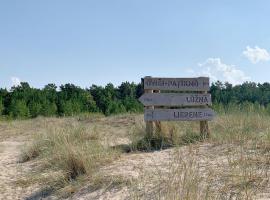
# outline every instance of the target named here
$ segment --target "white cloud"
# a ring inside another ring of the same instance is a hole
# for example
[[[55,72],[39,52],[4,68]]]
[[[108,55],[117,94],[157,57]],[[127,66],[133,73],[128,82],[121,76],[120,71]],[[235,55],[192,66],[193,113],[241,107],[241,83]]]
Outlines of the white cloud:
[[[222,63],[220,58],[208,58],[205,62],[201,63],[198,64],[201,69],[196,75],[205,76],[209,76],[212,82],[214,82],[218,80],[225,82],[226,81],[234,85],[242,83],[246,81],[250,80],[250,77],[246,76],[244,72],[236,68],[235,66]]]
[[[21,81],[20,80],[18,77],[11,77],[12,86],[19,86]]]
[[[260,47],[256,46],[253,48],[252,48],[248,46],[247,46],[245,51],[243,51],[243,55],[249,59],[253,64],[255,64],[261,61],[266,61],[270,60],[270,55],[266,49],[258,48]]]

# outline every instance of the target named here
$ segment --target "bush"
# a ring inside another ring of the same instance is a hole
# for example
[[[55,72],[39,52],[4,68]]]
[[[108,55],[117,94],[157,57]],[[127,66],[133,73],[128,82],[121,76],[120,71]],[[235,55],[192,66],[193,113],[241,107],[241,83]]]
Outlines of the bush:
[[[105,112],[105,116],[106,114],[107,116],[113,114],[118,114],[126,112],[126,110],[123,104],[119,101],[114,101],[110,102]]]
[[[41,114],[41,115],[46,116],[53,116],[57,114],[57,107],[55,103],[52,103],[47,101],[42,105]]]
[[[35,102],[31,102],[28,107],[29,107],[29,109],[31,117],[34,117],[32,118],[39,116],[41,114],[42,106],[40,103]]]
[[[1,97],[0,99],[0,115],[2,115],[4,108],[3,102]]]
[[[131,112],[135,113],[138,112],[142,112],[143,110],[143,106],[137,99],[129,97],[128,97],[123,100],[123,104],[127,112]]]
[[[9,115],[13,117],[14,118],[26,118],[30,116],[29,110],[27,106],[25,101],[23,100],[13,100],[11,103],[11,104],[9,108]]]

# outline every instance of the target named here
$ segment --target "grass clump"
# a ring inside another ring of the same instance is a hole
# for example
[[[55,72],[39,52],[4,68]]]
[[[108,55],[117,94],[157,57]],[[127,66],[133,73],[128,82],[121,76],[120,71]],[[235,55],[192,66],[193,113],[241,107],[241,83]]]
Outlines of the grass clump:
[[[82,181],[84,178],[93,181],[98,179],[94,178],[98,173],[99,168],[115,159],[119,156],[119,151],[102,145],[94,129],[88,129],[77,123],[71,123],[61,127],[50,127],[43,133],[35,137],[31,145],[24,150],[21,156],[21,160],[25,162],[36,158],[40,163],[36,172],[48,174],[43,178],[39,175],[39,182],[45,182],[55,189],[59,189],[65,187],[70,188],[70,184],[74,184],[74,181]]]
[[[137,124],[133,130],[133,136],[132,140],[131,149],[134,151],[147,151],[160,150],[172,147],[180,146],[198,142],[203,141],[204,138],[198,133],[195,132],[191,127],[187,126],[183,128],[184,127],[178,127],[176,123],[168,122],[162,122],[158,127],[156,126],[153,132],[151,135],[146,133],[145,126]],[[185,125],[187,125],[186,122]]]
[[[143,151],[147,151],[160,150],[165,149],[169,147],[172,147],[172,145],[169,139],[165,137],[161,137],[163,136],[160,134],[153,134],[155,135],[151,136],[152,137],[146,136],[139,140],[134,144],[133,145],[133,150]]]
[[[131,142],[132,140],[131,146],[131,150],[134,151],[146,151],[161,150],[172,146],[173,144],[171,138],[166,136],[163,132],[164,131],[155,129],[151,135],[146,133],[145,126],[141,124],[136,124],[133,130],[132,131],[132,135]]]

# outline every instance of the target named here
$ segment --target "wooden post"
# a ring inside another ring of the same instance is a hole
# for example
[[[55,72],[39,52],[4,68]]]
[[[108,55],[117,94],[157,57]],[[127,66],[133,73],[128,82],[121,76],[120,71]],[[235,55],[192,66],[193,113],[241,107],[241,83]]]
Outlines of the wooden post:
[[[210,137],[210,133],[208,125],[208,121],[200,121],[200,133],[203,139],[204,138],[209,138]]]
[[[152,121],[147,121],[146,124],[146,133],[148,138],[152,138],[154,130],[154,122]],[[153,90],[144,90],[144,93],[153,93]],[[154,106],[147,106],[144,108],[153,109],[154,109]]]
[[[210,133],[208,123],[208,121],[200,121],[200,132],[201,136],[203,139],[208,138],[210,137]],[[201,93],[207,94],[209,92],[205,91]],[[208,106],[203,106],[206,107]]]
[[[152,138],[154,130],[154,121],[147,121],[146,124],[146,133],[148,138]],[[153,90],[149,89],[144,89],[144,93],[153,93]],[[145,109],[154,109],[154,106],[145,106]],[[144,77],[141,81],[142,81],[143,88],[145,88],[144,81]],[[151,78],[151,76],[146,76],[145,78]]]
[[[156,131],[159,133],[161,132],[161,122],[159,121],[155,121],[155,123],[154,123]],[[160,93],[160,90],[154,90],[154,93]],[[154,108],[156,108],[155,106]]]

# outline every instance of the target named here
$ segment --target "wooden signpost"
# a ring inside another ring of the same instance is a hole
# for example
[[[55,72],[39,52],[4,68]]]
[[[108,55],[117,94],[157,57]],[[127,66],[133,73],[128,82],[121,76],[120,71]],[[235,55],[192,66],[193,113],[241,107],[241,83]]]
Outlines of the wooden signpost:
[[[208,108],[185,108],[183,109],[145,109],[145,121],[193,121],[212,120],[214,117],[214,111]]]
[[[140,102],[144,104],[144,106],[195,106],[208,105],[212,105],[211,96],[210,94],[199,94],[179,93],[144,93],[139,99]]]
[[[209,137],[210,132],[208,126],[208,120],[212,120],[215,114],[213,110],[208,107],[208,106],[212,105],[211,96],[208,92],[210,88],[209,85],[209,77],[187,78],[160,78],[146,77],[142,79],[145,93],[139,98],[140,102],[144,104],[145,108],[145,114],[146,128],[148,134],[152,134],[154,129],[155,124],[158,128],[160,125],[160,121],[200,121],[200,131],[203,136]],[[178,93],[170,93],[173,91],[177,91]],[[169,91],[166,93],[163,91]],[[179,93],[180,92],[186,92],[184,93]],[[191,92],[193,93],[186,93]]]
[[[159,78],[145,77],[144,80],[144,89],[151,90],[157,90],[186,91],[208,91],[209,89],[209,79],[208,77],[190,78]]]

